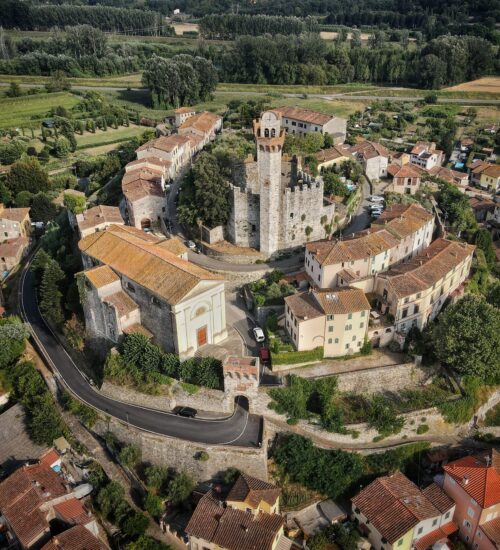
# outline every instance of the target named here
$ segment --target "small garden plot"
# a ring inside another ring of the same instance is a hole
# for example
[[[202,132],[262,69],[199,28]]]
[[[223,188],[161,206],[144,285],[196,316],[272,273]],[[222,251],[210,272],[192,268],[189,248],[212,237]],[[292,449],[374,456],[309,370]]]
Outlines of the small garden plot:
[[[267,305],[283,305],[285,297],[295,293],[296,289],[288,283],[282,282],[283,276],[282,272],[278,270],[274,270],[264,278],[254,282],[249,285],[250,290],[254,301],[255,306],[260,307]]]

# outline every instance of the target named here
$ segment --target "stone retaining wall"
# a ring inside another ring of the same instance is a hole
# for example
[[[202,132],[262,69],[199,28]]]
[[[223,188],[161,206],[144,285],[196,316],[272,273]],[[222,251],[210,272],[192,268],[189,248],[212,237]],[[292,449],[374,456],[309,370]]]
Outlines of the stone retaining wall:
[[[482,406],[477,410],[475,414],[471,420],[469,425],[472,427],[474,426],[477,420],[484,420],[485,417],[488,411],[496,406],[500,401],[500,390],[496,390]]]
[[[228,467],[235,467],[249,475],[251,475],[267,481],[267,444],[264,440],[261,448],[253,448],[198,444],[174,438],[154,435],[129,426],[112,418],[109,423],[100,419],[92,429],[102,437],[108,430],[115,434],[118,440],[124,443],[136,445],[141,449],[143,462],[149,462],[153,464],[171,467],[179,471],[186,471],[198,481],[203,481],[220,477]],[[202,450],[208,454],[209,458],[205,461],[201,461],[197,458]]]
[[[133,389],[113,384],[109,382],[105,381],[99,391],[104,395],[113,399],[126,402],[132,404],[165,411],[170,411],[177,406],[187,406],[198,408],[202,411],[214,412],[219,413],[223,416],[233,413],[233,397],[220,390],[213,390],[202,388],[195,394],[190,394],[183,390],[179,384],[175,383],[171,386],[165,387],[169,393],[168,395],[151,395],[139,392]]]

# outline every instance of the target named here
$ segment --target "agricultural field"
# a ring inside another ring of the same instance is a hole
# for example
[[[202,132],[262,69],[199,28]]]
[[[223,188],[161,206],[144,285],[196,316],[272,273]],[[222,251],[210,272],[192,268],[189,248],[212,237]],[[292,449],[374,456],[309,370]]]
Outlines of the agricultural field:
[[[106,131],[98,130],[94,133],[85,132],[82,136],[76,136],[78,150],[104,146],[115,144],[125,141],[142,134],[146,129],[144,126],[131,125],[128,127],[120,127],[117,129],[108,128]]]
[[[184,32],[199,32],[199,25],[195,23],[187,23],[181,22],[179,23],[173,23],[172,27],[173,26],[175,30],[176,35],[178,36],[182,36]]]
[[[59,106],[69,109],[76,105],[80,101],[77,96],[68,92],[60,92],[58,93],[45,93],[25,96],[17,98],[0,98],[0,128],[28,127],[31,125],[38,127],[42,119],[46,117],[51,108],[55,108]]]
[[[494,94],[498,94],[500,99],[500,77],[493,77],[485,77],[472,81],[459,84],[445,89],[445,91],[472,92],[476,92]]]

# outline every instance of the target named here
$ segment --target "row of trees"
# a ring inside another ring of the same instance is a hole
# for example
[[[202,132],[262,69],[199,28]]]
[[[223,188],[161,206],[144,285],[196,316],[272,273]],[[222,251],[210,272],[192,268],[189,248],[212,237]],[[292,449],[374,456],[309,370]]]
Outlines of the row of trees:
[[[317,35],[285,36],[246,36],[238,38],[232,47],[218,55],[216,61],[222,81],[277,84],[295,84],[318,85],[356,82],[375,82],[412,85],[425,88],[435,88],[477,78],[495,69],[497,65],[492,45],[481,38],[444,36],[430,42],[423,49],[407,50],[392,46],[366,48],[348,47],[344,44],[330,46]]]
[[[209,99],[217,84],[217,73],[211,61],[201,57],[182,54],[169,59],[155,55],[146,62],[142,80],[144,85],[150,89],[155,107],[160,108],[177,107],[181,105],[197,103]]]
[[[319,32],[319,26],[316,18],[310,18],[302,19],[295,17],[259,15],[247,15],[228,14],[224,15],[207,15],[200,20],[199,27],[199,31],[202,37],[209,39],[214,39],[231,40],[240,35],[254,35],[254,36],[267,34],[274,35],[278,34],[285,35],[299,35],[306,32]]]
[[[87,24],[106,31],[127,31],[133,34],[139,34],[143,35],[152,34],[156,35],[161,34],[169,35],[174,34],[173,28],[164,25],[161,16],[157,12],[140,9],[132,9],[94,5],[90,6],[66,4],[50,5],[31,3],[15,0],[3,0],[0,15],[0,25],[6,28],[19,28],[25,30],[48,30],[55,26],[63,28],[69,26]]]

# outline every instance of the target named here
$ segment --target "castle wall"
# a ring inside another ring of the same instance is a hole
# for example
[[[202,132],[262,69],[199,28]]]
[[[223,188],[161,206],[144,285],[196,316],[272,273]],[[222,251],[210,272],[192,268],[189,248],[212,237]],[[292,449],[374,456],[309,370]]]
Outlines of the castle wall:
[[[249,190],[241,187],[233,186],[231,191],[232,209],[227,228],[228,237],[230,241],[239,246],[255,248],[259,248],[260,238],[260,197]]]

